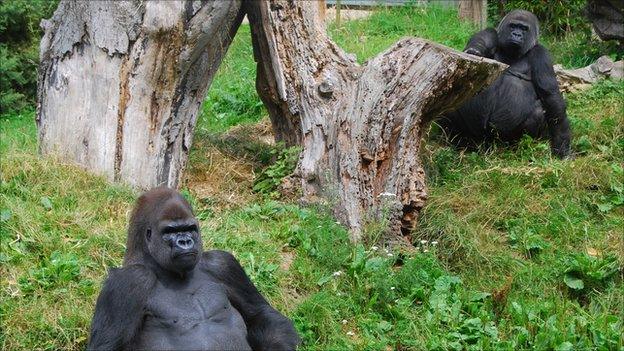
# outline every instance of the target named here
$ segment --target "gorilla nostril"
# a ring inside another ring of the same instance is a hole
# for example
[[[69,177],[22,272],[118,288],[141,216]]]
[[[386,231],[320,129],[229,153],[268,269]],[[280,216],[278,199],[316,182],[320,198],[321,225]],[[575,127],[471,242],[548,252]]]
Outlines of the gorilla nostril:
[[[194,242],[192,238],[178,238],[176,241],[177,246],[183,249],[187,249],[191,248],[194,244]]]

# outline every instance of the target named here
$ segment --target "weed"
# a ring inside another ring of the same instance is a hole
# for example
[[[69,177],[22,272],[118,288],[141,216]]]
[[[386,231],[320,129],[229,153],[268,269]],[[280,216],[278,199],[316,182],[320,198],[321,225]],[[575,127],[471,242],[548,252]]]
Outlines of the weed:
[[[272,198],[278,198],[280,195],[278,189],[284,178],[291,175],[295,169],[297,165],[301,151],[301,147],[291,147],[287,148],[282,145],[279,145],[271,152],[275,159],[274,163],[267,167],[258,175],[254,181],[253,190],[259,193],[261,193]]]
[[[575,254],[564,258],[564,264],[565,270],[563,276],[563,280],[566,286],[578,293],[584,293],[594,290],[603,290],[607,285],[616,275],[620,271],[620,267],[615,256],[611,255],[604,257],[596,257],[585,254]]]

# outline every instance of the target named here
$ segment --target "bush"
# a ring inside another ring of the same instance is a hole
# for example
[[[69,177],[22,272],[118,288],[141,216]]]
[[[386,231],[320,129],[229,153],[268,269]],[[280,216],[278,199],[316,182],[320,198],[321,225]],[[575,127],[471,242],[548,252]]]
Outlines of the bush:
[[[0,2],[0,114],[22,109],[28,104],[34,102],[36,93],[38,57],[38,46],[42,31],[39,26],[41,19],[50,17],[56,7],[58,0],[13,0]]]
[[[582,0],[506,0],[503,5],[505,14],[514,9],[522,9],[530,11],[536,15],[540,21],[540,30],[544,33],[552,35],[561,35],[568,32],[589,29],[589,22],[584,16],[583,11],[586,1]],[[491,24],[495,26],[501,19],[501,15],[499,12],[499,6],[500,0],[490,0],[488,3],[488,16]]]

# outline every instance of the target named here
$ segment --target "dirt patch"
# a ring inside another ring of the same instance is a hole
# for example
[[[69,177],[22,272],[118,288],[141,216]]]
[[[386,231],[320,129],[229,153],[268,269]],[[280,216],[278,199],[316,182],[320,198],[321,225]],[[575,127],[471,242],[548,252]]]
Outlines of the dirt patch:
[[[285,251],[280,254],[281,258],[280,268],[285,271],[288,271],[294,260],[294,253],[289,251]]]
[[[257,195],[252,190],[255,172],[264,167],[270,158],[270,152],[274,145],[274,139],[271,129],[270,121],[266,118],[256,124],[236,126],[225,133],[217,134],[202,134],[196,136],[185,179],[185,184],[195,195],[200,200],[210,204],[214,209],[225,209],[242,206],[257,199]]]
[[[367,10],[345,9],[341,9],[340,14],[341,21],[347,21],[366,18],[370,16],[372,12]],[[325,19],[326,23],[332,22],[336,20],[336,11],[334,7],[326,9]]]
[[[233,138],[246,140],[257,143],[263,143],[269,145],[275,145],[275,140],[270,121],[267,116],[257,123],[253,124],[247,124],[235,126],[233,127],[224,134],[224,138]]]
[[[254,169],[252,164],[243,160],[231,157],[222,152],[215,146],[202,142],[198,147],[197,152],[201,152],[203,159],[191,163],[186,176],[186,185],[191,189],[198,199],[209,202],[213,205],[219,208],[226,208],[237,207],[254,200],[256,195],[251,191],[254,175]]]

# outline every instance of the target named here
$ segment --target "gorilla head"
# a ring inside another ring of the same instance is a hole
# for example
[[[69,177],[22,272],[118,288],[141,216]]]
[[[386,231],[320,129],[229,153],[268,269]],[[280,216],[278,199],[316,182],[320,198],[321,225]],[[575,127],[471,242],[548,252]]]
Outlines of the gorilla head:
[[[520,57],[524,55],[537,44],[537,40],[539,35],[539,23],[537,17],[531,12],[523,10],[513,10],[502,19],[497,28],[498,38],[498,47],[507,55],[514,57]]]
[[[124,261],[126,265],[136,263],[154,262],[162,269],[180,274],[193,270],[196,265],[203,250],[198,223],[194,216],[190,205],[179,193],[167,188],[157,188],[142,195],[138,200],[130,220],[131,224],[127,241],[127,249]]]

